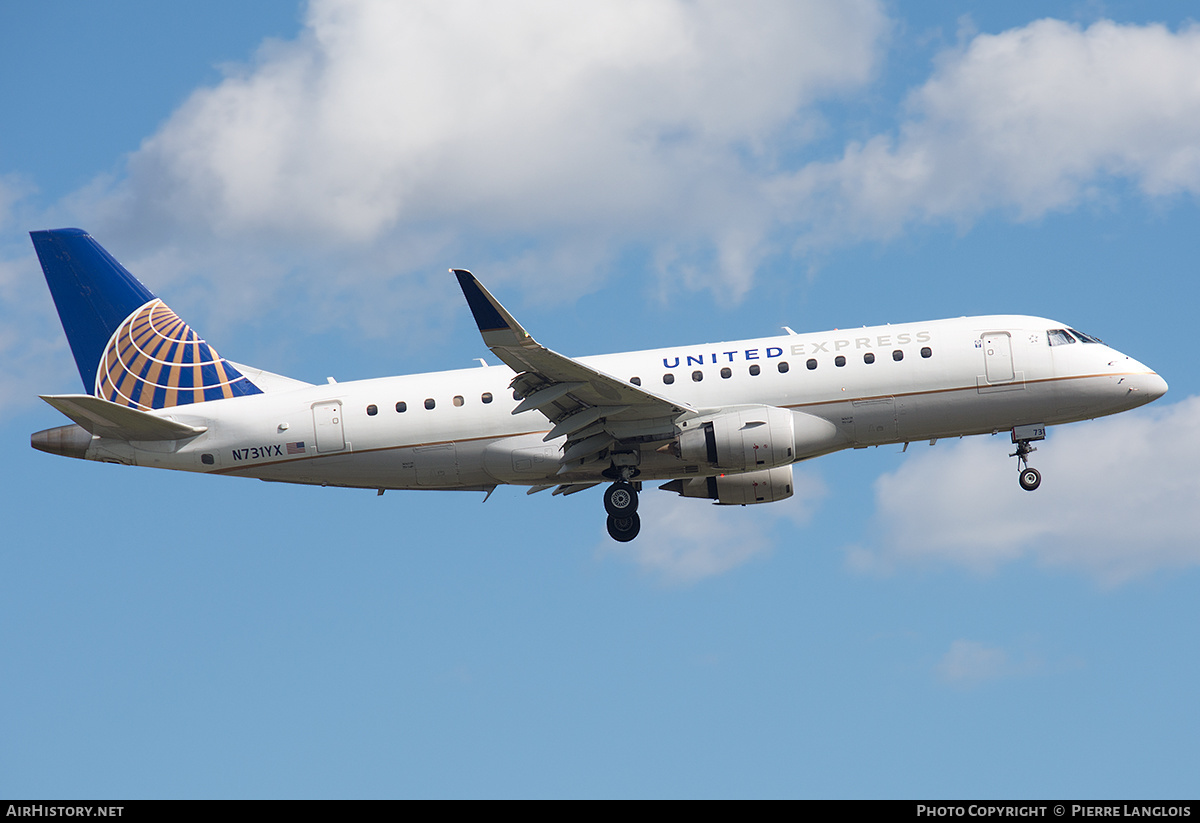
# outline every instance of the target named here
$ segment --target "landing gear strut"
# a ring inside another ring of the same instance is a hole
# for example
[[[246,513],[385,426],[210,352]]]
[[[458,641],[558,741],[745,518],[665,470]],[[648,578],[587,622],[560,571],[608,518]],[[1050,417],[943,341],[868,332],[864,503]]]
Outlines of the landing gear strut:
[[[1028,455],[1037,450],[1029,444],[1045,438],[1045,427],[1040,425],[1016,426],[1012,431],[1012,441],[1017,447],[1016,451],[1008,456],[1018,458],[1019,468],[1019,484],[1025,491],[1035,491],[1041,484],[1041,475],[1039,471],[1028,466]]]
[[[619,542],[627,542],[633,540],[640,531],[640,518],[637,513],[638,503],[638,493],[636,485],[624,477],[606,489],[604,493],[604,506],[608,514],[607,529],[610,536]]]

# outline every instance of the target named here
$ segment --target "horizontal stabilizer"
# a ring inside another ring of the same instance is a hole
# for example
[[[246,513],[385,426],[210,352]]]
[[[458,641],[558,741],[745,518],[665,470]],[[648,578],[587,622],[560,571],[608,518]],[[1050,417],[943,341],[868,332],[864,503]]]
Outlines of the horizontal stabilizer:
[[[159,441],[184,439],[196,436],[206,431],[206,427],[195,427],[164,418],[89,395],[40,396],[45,401],[93,435],[128,441]]]

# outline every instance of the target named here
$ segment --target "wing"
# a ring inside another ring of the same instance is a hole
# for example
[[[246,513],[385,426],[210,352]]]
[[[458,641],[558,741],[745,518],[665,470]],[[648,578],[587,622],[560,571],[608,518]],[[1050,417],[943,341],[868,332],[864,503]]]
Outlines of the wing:
[[[535,341],[468,270],[453,269],[487,347],[517,374],[510,385],[521,399],[513,414],[539,411],[554,424],[544,440],[566,436],[559,474],[593,473],[613,465],[629,465],[641,445],[674,437],[674,421],[679,415],[694,411],[690,406],[661,396],[548,349]]]

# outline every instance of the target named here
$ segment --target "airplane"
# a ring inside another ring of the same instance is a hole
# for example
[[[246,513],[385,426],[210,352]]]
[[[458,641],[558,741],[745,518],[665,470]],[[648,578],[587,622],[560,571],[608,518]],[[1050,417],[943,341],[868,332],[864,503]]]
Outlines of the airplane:
[[[502,483],[567,496],[602,484],[609,536],[626,543],[639,533],[638,496],[647,481],[663,481],[659,489],[724,505],[761,504],[793,496],[793,464],[840,450],[982,434],[1009,433],[1021,488],[1034,491],[1042,477],[1027,461],[1049,426],[1114,414],[1147,404],[1167,392],[1167,383],[1150,368],[1064,323],[1031,316],[982,316],[799,334],[784,326],[785,335],[577,358],[566,357],[539,344],[468,270],[452,269],[485,344],[504,365],[316,385],[226,360],[83,230],[65,227],[30,234],[87,393],[41,396],[74,423],[31,434],[33,448],[74,458],[291,483],[370,489],[476,490],[490,495]]]

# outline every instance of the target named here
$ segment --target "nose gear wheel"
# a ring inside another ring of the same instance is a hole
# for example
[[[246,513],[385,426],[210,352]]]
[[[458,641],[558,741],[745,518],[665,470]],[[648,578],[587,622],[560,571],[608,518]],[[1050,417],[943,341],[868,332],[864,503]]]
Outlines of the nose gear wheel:
[[[1017,445],[1017,450],[1008,456],[1017,458],[1019,463],[1019,484],[1025,491],[1034,491],[1041,485],[1041,475],[1039,471],[1028,466],[1028,455],[1037,449],[1031,446],[1029,440],[1018,440]]]

